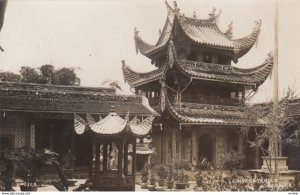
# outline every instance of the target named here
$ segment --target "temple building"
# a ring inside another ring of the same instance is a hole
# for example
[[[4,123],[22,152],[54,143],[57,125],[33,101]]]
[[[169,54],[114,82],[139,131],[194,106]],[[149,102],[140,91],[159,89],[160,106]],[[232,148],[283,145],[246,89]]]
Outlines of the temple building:
[[[162,115],[154,121],[152,135],[156,153],[156,159],[158,163],[170,163],[179,158],[188,159],[192,162],[201,157],[205,157],[217,167],[220,163],[219,154],[234,150],[247,155],[243,168],[259,168],[260,158],[259,151],[247,147],[245,141],[239,133],[240,128],[245,123],[244,112],[245,100],[249,94],[257,90],[260,85],[264,83],[272,70],[273,64],[273,59],[271,55],[266,56],[266,60],[261,65],[247,69],[234,67],[231,62],[235,63],[251,49],[257,40],[260,32],[261,20],[256,21],[252,32],[243,38],[236,39],[232,38],[232,24],[223,32],[218,25],[218,20],[222,11],[212,10],[207,19],[198,19],[195,13],[192,17],[188,17],[181,13],[175,1],[173,7],[166,2],[167,16],[165,24],[156,45],[149,44],[140,37],[139,32],[136,28],[134,38],[137,51],[150,59],[156,70],[145,73],[138,73],[133,70],[123,61],[122,69],[125,80],[135,90],[136,94],[144,94],[149,100],[150,105]]]
[[[18,83],[0,82],[0,159],[5,150],[24,147],[38,149],[48,148],[58,153],[62,157],[70,151],[75,157],[75,167],[82,168],[87,171],[87,167],[91,167],[91,158],[95,150],[89,135],[92,128],[85,129],[78,122],[79,117],[91,125],[97,121],[101,124],[108,115],[110,116],[112,106],[120,120],[127,117],[131,122],[134,118],[136,123],[141,122],[148,117],[159,115],[149,106],[146,97],[132,95],[130,96],[115,94],[115,89],[110,88],[92,87],[66,86],[38,84]],[[110,129],[108,124],[103,134],[114,135],[116,129]],[[136,134],[143,133],[148,134],[144,130],[136,128]],[[116,123],[111,123],[113,128],[119,125]]]

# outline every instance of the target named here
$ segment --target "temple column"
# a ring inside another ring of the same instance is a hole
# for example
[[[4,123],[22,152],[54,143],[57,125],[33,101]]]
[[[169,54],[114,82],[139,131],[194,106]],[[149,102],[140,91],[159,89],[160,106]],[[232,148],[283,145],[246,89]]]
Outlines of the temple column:
[[[176,158],[176,130],[172,129],[172,162],[173,164]]]
[[[106,171],[107,169],[108,155],[108,149],[107,151],[108,144],[106,143],[104,144],[103,145],[103,171]]]
[[[94,183],[96,191],[97,190],[99,190],[99,169],[100,165],[99,167],[100,163],[100,145],[99,140],[97,140],[95,146],[96,147],[95,150],[96,156],[95,158],[94,173],[96,180]]]
[[[169,154],[168,156],[169,153],[168,148],[169,148],[168,144],[169,140],[167,139],[169,139],[168,135],[168,131],[166,130],[165,130],[164,135],[164,147],[163,151],[164,163],[167,164],[168,162],[168,158]]]
[[[197,135],[195,129],[192,129],[191,138],[191,140],[192,144],[191,142],[192,146],[192,156],[191,160],[194,159],[198,159],[196,151],[197,143],[196,137]]]
[[[180,138],[182,138],[182,134],[180,129],[177,133],[177,143],[178,141],[177,146],[178,150],[178,154],[180,158],[182,157],[182,153],[181,148],[182,143],[181,143],[183,139]]]
[[[70,146],[70,150],[72,154],[75,154],[75,132],[72,131],[71,134]]]
[[[51,151],[52,149],[53,151],[54,146],[53,148],[53,124],[50,124],[49,133],[49,139],[50,145],[49,143],[50,147],[49,145]]]
[[[36,125],[35,124],[31,124],[30,126],[29,137],[29,147],[33,149],[35,149],[35,135]]]
[[[116,190],[121,190],[123,185],[123,159],[124,143],[124,139],[122,138],[121,137],[120,142],[118,146],[118,183],[119,189]]]
[[[238,136],[238,141],[239,139],[238,144],[238,152],[242,154],[244,154],[243,148],[244,142],[243,136],[240,134]],[[240,168],[242,169],[244,167],[243,163],[241,163]]]
[[[255,169],[258,169],[259,167],[259,159],[260,161],[259,152],[259,148],[257,147],[255,147]]]
[[[133,146],[132,151],[133,149],[132,154],[133,154],[132,157],[132,175],[136,176],[134,175],[136,175],[136,139],[133,139],[133,143],[132,148]]]
[[[124,146],[124,175],[128,175],[128,147],[129,143],[126,143]]]

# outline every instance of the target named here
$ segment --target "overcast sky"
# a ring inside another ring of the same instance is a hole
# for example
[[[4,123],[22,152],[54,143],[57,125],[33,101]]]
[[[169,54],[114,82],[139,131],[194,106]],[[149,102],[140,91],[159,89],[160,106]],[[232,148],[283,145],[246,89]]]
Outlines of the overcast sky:
[[[132,69],[141,72],[146,72],[154,69],[149,59],[135,52],[133,33],[136,26],[139,30],[142,38],[150,43],[154,44],[158,40],[159,30],[163,28],[167,13],[164,0],[122,0],[106,1],[102,0],[78,1],[51,1],[9,0],[6,12],[4,25],[0,37],[0,45],[5,49],[5,53],[0,53],[0,71],[11,71],[17,73],[21,66],[26,65],[36,67],[46,64],[52,64],[57,68],[66,66],[79,68],[77,73],[80,77],[82,86],[99,86],[102,80],[109,79],[123,81],[121,66],[121,60],[125,60]],[[207,18],[213,7],[223,10],[218,25],[225,31],[229,23],[233,20],[234,38],[242,37],[251,33],[255,20],[262,19],[262,29],[258,42],[235,66],[242,68],[254,67],[260,65],[267,58],[267,54],[273,49],[274,35],[274,5],[272,0],[178,0],[177,3],[182,12],[187,16],[192,16],[193,12],[197,13],[198,18]],[[279,62],[280,94],[284,93],[288,86],[300,86],[300,82],[297,78],[300,73],[300,38],[299,33],[300,19],[300,0],[281,0],[279,6]],[[255,101],[262,101],[269,100],[272,96],[272,81],[268,79],[261,87]],[[169,4],[173,5],[173,1],[169,0]],[[300,88],[295,87],[299,93]]]

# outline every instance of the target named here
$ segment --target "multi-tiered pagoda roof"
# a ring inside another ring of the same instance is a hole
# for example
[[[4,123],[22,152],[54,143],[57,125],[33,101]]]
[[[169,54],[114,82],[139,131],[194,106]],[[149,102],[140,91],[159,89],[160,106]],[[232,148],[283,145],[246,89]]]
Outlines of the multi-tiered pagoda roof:
[[[173,33],[176,33],[176,31],[182,31],[190,41],[200,46],[205,46],[209,48],[215,48],[219,49],[226,50],[236,59],[241,57],[249,51],[256,42],[260,32],[261,21],[257,21],[255,26],[250,34],[242,38],[234,39],[232,37],[232,22],[228,27],[227,31],[222,31],[218,25],[217,22],[220,15],[221,11],[217,14],[215,9],[210,13],[208,19],[198,19],[195,15],[191,18],[192,17],[187,17],[180,13],[177,5],[173,8],[166,2],[168,13],[166,21],[164,27],[156,44],[152,45],[143,40],[136,29],[134,39],[135,37],[136,50],[149,58],[153,59],[156,54],[160,52],[167,47],[168,43],[171,38]]]
[[[182,44],[186,44],[189,50],[195,49],[198,51],[214,51],[219,54],[226,55],[230,60],[234,61],[248,52],[256,42],[260,31],[261,21],[257,21],[252,33],[243,38],[237,39],[232,39],[232,24],[224,33],[218,26],[217,21],[221,12],[217,14],[215,9],[209,15],[209,19],[198,19],[195,15],[192,19],[181,14],[176,4],[172,7],[166,2],[168,13],[165,25],[156,44],[152,45],[143,41],[136,29],[135,36],[135,40],[137,51],[148,57],[153,61],[160,60],[156,63],[157,69],[149,72],[143,73],[136,72],[129,67],[124,60],[122,68],[125,81],[132,87],[138,89],[151,85],[155,83],[161,85],[159,106],[161,111],[168,110],[169,114],[173,116],[179,123],[198,124],[223,125],[230,125],[239,126],[243,125],[245,121],[244,108],[236,105],[222,105],[222,103],[216,105],[212,105],[197,103],[179,102],[175,103],[164,86],[167,79],[172,77],[174,72],[178,73],[185,78],[189,78],[191,82],[195,80],[207,82],[211,84],[219,83],[228,86],[238,86],[245,90],[253,89],[256,90],[267,78],[272,71],[273,63],[273,58],[271,53],[262,64],[253,68],[244,69],[232,66],[230,62],[222,63],[222,61],[214,62],[193,61],[185,58],[179,57],[178,51]]]

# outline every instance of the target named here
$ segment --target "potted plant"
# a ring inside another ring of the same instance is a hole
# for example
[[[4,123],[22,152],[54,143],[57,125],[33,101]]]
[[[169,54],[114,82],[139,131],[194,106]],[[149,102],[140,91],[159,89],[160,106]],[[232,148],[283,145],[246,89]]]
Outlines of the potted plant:
[[[196,175],[196,183],[198,188],[202,186],[203,184],[203,171],[206,170],[211,170],[212,168],[211,163],[208,161],[206,157],[200,157],[197,159],[194,158],[194,159],[196,162],[197,163],[193,166],[198,170],[198,173]]]
[[[142,189],[146,189],[147,188],[147,184],[149,175],[150,168],[148,163],[146,163],[142,169],[141,172],[141,177],[142,175],[141,179],[142,183],[141,181],[141,187]]]
[[[75,157],[71,152],[70,149],[63,157],[63,167],[62,165],[63,170],[69,180],[70,179],[74,176],[73,175],[74,169]]]
[[[177,177],[176,177],[177,179],[175,183],[176,189],[185,189],[187,187],[187,183],[188,183],[186,179],[186,175],[184,173],[184,169],[181,169],[177,171]]]
[[[57,162],[58,154],[46,149],[42,150],[40,150],[36,152],[32,149],[22,148],[20,148],[13,151],[11,151],[8,158],[14,161],[16,165],[17,173],[18,176],[22,179],[24,183],[20,187],[21,191],[37,191],[37,179],[41,173],[43,171],[41,170],[43,166],[48,166],[59,165],[58,160]]]
[[[167,173],[166,180],[167,189],[172,189],[174,185],[174,172],[172,167],[171,166]]]
[[[167,167],[165,165],[161,165],[157,167],[157,174],[159,177],[158,185],[161,187],[164,186],[166,177],[167,177]]]
[[[152,174],[150,180],[149,181],[148,190],[151,191],[155,191],[156,183],[156,179],[154,174]]]

